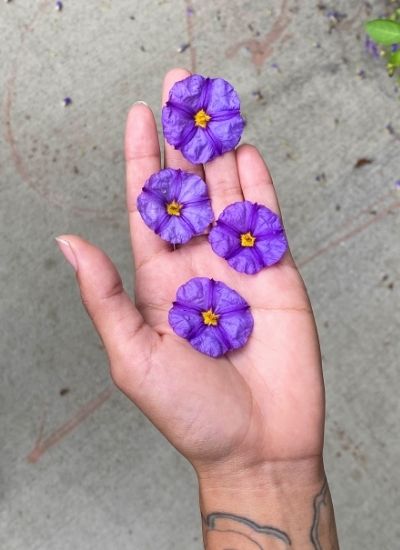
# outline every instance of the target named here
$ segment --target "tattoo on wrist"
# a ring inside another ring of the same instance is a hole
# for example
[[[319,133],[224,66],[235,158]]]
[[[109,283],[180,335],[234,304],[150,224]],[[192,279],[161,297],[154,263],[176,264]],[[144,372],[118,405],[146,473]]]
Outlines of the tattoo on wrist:
[[[205,547],[216,548],[223,550],[254,550],[287,549],[293,545],[289,534],[278,528],[268,525],[262,525],[244,516],[223,512],[214,512],[202,517],[207,542]],[[320,539],[321,526],[325,527],[324,532],[328,534],[327,544],[331,544],[330,549],[339,550],[334,522],[333,510],[326,478],[321,489],[312,501],[313,511],[312,523],[309,534],[309,539],[314,550],[327,550],[327,546],[323,545]]]
[[[322,530],[324,533],[324,539],[330,543],[330,550],[339,550],[335,523],[334,518],[334,512],[327,481],[326,479],[319,493],[315,497],[313,503],[313,508],[314,512],[313,516],[313,520],[310,532],[310,542],[311,540],[313,550],[327,550],[327,546],[321,542],[320,535]]]
[[[266,538],[272,537],[283,542],[287,546],[291,546],[291,541],[288,535],[280,529],[265,525],[260,525],[246,517],[228,513],[220,512],[215,512],[210,514],[203,520],[208,531],[227,533],[231,533],[236,542],[246,540],[253,545],[249,548],[264,550],[266,542]],[[236,550],[231,548],[225,550]]]

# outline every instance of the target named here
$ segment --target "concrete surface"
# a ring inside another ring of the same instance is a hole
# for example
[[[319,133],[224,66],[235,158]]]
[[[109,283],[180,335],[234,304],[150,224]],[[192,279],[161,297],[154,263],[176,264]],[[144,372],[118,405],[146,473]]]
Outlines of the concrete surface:
[[[130,549],[197,550],[201,548],[196,485],[190,468],[130,402],[111,387],[104,352],[81,306],[72,275],[51,239],[68,230],[82,234],[109,252],[130,286],[131,264],[124,201],[122,142],[125,114],[133,101],[146,98],[159,117],[159,90],[164,70],[178,64],[232,81],[240,93],[248,123],[245,139],[258,145],[266,156],[278,189],[292,249],[308,285],[318,323],[324,359],[328,409],[326,441],[326,461],[343,549],[400,549],[399,504],[399,310],[399,193],[394,182],[399,179],[400,111],[398,98],[381,64],[367,57],[363,50],[361,23],[369,16],[367,4],[358,0],[327,1],[325,7],[313,1],[277,0],[152,1],[118,0],[64,1],[63,12],[55,12],[53,0],[16,0],[0,4],[0,87],[2,95],[0,167],[1,395],[0,547],[5,550]],[[329,33],[328,8],[347,14]],[[384,12],[384,0],[374,2],[373,15]],[[66,95],[74,101],[67,109],[60,104]],[[372,161],[355,169],[358,160],[368,158]],[[363,68],[366,78],[356,75]]]

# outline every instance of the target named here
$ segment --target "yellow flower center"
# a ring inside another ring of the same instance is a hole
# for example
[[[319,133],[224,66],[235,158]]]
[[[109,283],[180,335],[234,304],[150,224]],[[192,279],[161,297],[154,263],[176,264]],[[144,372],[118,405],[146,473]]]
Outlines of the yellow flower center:
[[[215,326],[219,323],[218,322],[219,315],[214,313],[210,308],[208,311],[203,311],[202,314],[204,324],[208,325],[209,326]]]
[[[206,127],[209,120],[211,120],[211,116],[206,113],[202,108],[200,111],[199,111],[194,115],[195,125],[204,128]]]
[[[250,232],[248,232],[244,234],[241,234],[241,246],[246,247],[253,247],[256,239],[255,238]]]
[[[171,215],[176,216],[180,216],[180,212],[182,208],[182,204],[180,204],[174,200],[173,201],[167,204],[166,209],[168,214]]]

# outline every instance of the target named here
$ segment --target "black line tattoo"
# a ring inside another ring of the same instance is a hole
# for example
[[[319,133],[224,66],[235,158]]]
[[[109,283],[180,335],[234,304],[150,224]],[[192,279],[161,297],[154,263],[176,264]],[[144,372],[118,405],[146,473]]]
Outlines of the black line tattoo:
[[[316,496],[313,503],[314,511],[313,521],[310,533],[310,538],[312,543],[315,550],[323,550],[319,537],[319,526],[322,506],[328,506],[327,497],[328,486],[326,478],[320,492]]]
[[[221,512],[210,513],[206,518],[202,517],[207,529],[215,531],[226,531],[235,532],[247,538],[262,550],[263,550],[263,547],[248,535],[239,531],[232,529],[222,529],[216,525],[219,520],[230,520],[236,523],[239,523],[248,527],[257,533],[278,539],[285,543],[286,545],[291,546],[291,541],[288,535],[280,529],[265,525],[260,525],[253,521],[247,518],[233,514]]]
[[[215,531],[225,533],[233,533],[250,541],[260,550],[264,550],[262,546],[255,540],[249,536],[236,530],[232,529],[213,529],[213,531]],[[231,548],[224,548],[224,550],[235,550],[237,549]]]

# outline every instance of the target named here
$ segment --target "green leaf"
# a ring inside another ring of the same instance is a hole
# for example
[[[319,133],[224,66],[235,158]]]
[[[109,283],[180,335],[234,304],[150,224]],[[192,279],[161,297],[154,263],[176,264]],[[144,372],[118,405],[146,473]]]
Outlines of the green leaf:
[[[370,21],[365,24],[365,29],[368,35],[376,42],[383,45],[390,45],[400,43],[400,24],[394,21],[382,19],[378,19],[376,20]]]
[[[388,63],[394,67],[400,67],[400,50],[398,50],[390,55]]]

